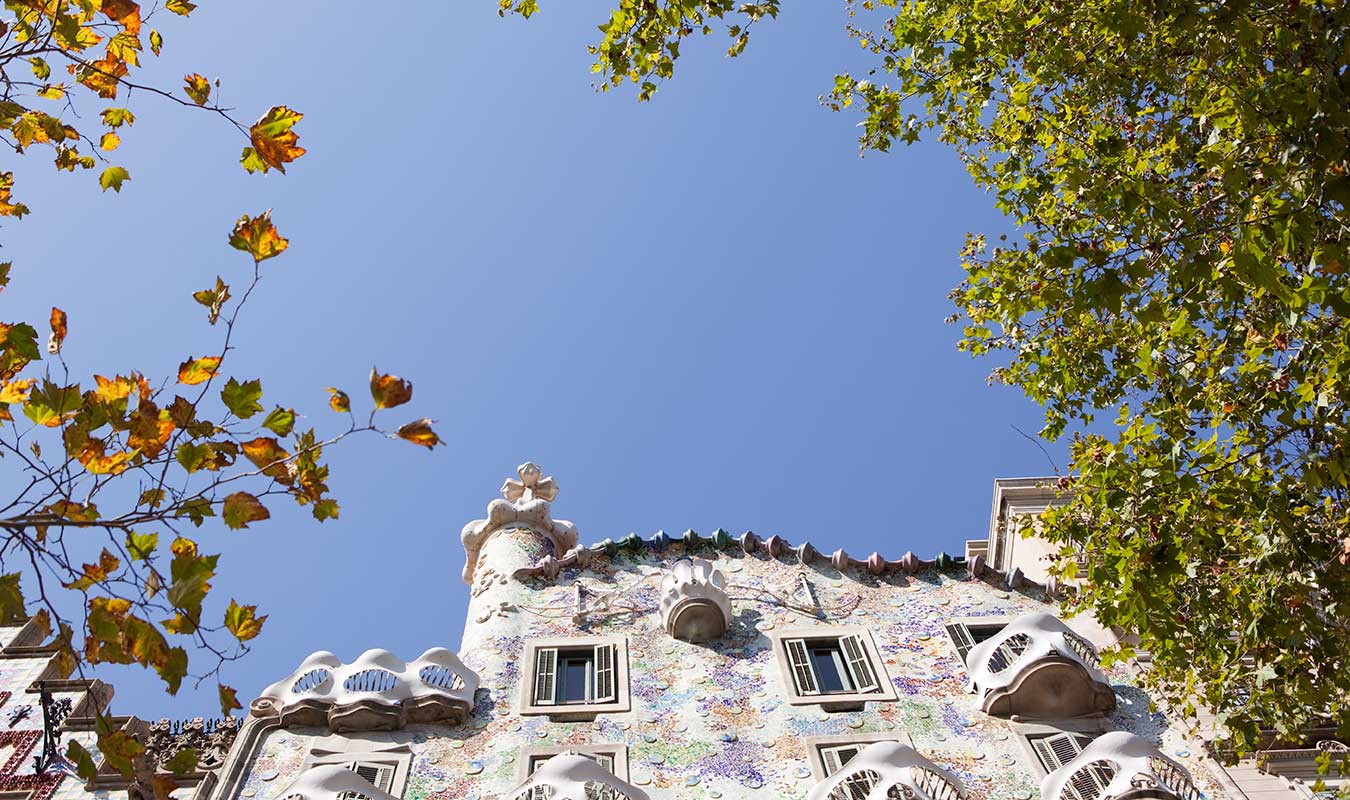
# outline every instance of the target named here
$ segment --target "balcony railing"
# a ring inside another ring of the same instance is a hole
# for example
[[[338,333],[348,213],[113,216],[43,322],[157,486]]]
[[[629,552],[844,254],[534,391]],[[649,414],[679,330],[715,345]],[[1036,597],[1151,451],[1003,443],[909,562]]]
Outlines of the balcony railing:
[[[1042,800],[1134,800],[1144,798],[1159,800],[1200,800],[1201,794],[1184,768],[1162,754],[1152,742],[1127,732],[1111,732],[1098,737],[1068,764],[1046,777],[1042,785]]]
[[[934,764],[911,747],[890,741],[881,741],[867,746],[836,772],[814,787],[808,795],[808,800],[964,800],[966,793],[958,778]]]

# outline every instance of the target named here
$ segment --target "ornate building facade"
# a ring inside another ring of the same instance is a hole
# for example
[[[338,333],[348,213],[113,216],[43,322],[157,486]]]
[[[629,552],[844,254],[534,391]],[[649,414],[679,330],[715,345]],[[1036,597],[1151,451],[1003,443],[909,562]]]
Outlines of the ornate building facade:
[[[1012,515],[1054,502],[1036,482],[1000,482],[989,539],[968,543],[967,556],[861,555],[750,533],[635,536],[582,546],[576,526],[551,516],[558,487],[533,464],[524,464],[481,518],[462,530],[471,600],[459,650],[434,646],[414,658],[377,649],[347,658],[323,651],[298,660],[296,670],[260,692],[242,723],[137,729],[151,744],[151,769],[190,742],[215,742],[185,794],[204,800],[707,800],[766,797],[808,800],[1293,800],[1311,795],[1304,783],[1257,767],[1253,776],[1225,768],[1135,686],[1134,666],[1103,670],[1095,654],[1113,635],[1082,620],[1061,621],[1035,547],[1009,543]],[[102,795],[117,789],[114,781],[89,786],[58,776],[55,787],[12,798]],[[75,709],[101,686],[59,686]],[[42,678],[36,662],[3,682],[10,687]],[[16,789],[21,770],[0,777],[0,793]],[[78,713],[69,714],[64,735],[81,736]],[[32,744],[10,762],[28,759]]]

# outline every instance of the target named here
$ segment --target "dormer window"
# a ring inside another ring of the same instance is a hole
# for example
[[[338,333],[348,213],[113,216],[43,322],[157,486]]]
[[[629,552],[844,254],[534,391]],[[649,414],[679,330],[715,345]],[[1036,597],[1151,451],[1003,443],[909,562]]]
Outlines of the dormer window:
[[[627,711],[629,707],[626,641],[621,637],[594,637],[588,638],[549,640],[532,640],[527,642],[525,663],[529,665],[522,690],[522,714],[547,714],[557,716],[591,716],[595,714]]]
[[[777,638],[776,649],[791,704],[820,704],[827,710],[841,710],[859,707],[868,700],[894,700],[896,695],[885,673],[880,655],[869,632],[861,628],[821,628],[786,632]]]

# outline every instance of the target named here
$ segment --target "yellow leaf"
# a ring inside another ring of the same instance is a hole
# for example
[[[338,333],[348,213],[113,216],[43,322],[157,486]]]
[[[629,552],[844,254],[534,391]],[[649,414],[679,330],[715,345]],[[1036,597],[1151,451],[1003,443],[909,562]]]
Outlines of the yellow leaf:
[[[97,386],[95,392],[98,399],[104,402],[114,402],[128,398],[131,390],[136,383],[132,379],[120,376],[110,379],[98,374],[94,375]]]
[[[22,379],[0,383],[0,403],[6,404],[26,401],[36,379]]]
[[[208,79],[197,73],[192,73],[185,76],[185,92],[197,105],[202,106],[208,102],[211,91],[211,85]]]
[[[392,408],[407,402],[411,399],[413,386],[410,382],[391,374],[380,375],[376,369],[372,368],[370,379],[370,390],[377,409]]]
[[[336,412],[341,413],[350,413],[350,402],[347,393],[334,387],[327,387],[327,391],[331,394],[329,402],[330,408]]]
[[[306,153],[305,149],[297,145],[298,135],[290,129],[303,118],[303,114],[285,106],[277,106],[272,108],[251,127],[249,132],[253,152],[245,151],[244,165],[251,172],[259,168],[265,173],[270,167],[285,173],[284,165],[297,159]],[[249,159],[249,155],[256,155],[256,160]]]
[[[120,144],[120,137],[115,133],[111,132],[107,132],[102,135],[100,142],[100,148],[105,151],[112,151],[117,149]]]
[[[249,253],[257,263],[273,257],[288,249],[289,241],[281,236],[270,219],[270,209],[256,217],[240,216],[229,238],[229,243],[233,248]]]
[[[247,641],[256,637],[261,631],[263,624],[267,618],[266,614],[260,617],[256,615],[257,606],[253,605],[240,605],[232,599],[225,613],[224,620],[227,629],[240,641]]]
[[[64,98],[65,92],[63,85],[59,84],[53,85],[45,85],[35,93],[40,97],[50,100],[60,100]]]
[[[436,446],[443,443],[432,429],[433,420],[425,418],[404,424],[397,431],[398,437],[418,445],[432,449]]]
[[[178,382],[188,385],[194,385],[202,383],[214,377],[221,361],[221,357],[205,357],[197,359],[190,358],[179,365]]]

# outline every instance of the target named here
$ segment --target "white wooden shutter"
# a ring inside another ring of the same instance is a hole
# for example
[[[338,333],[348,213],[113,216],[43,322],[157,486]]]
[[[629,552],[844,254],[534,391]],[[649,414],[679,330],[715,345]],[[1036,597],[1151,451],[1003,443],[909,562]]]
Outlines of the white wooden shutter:
[[[869,659],[868,651],[860,634],[841,637],[840,642],[850,674],[857,692],[869,692],[876,691],[879,687],[875,671]]]
[[[834,774],[853,759],[862,748],[856,744],[821,748],[820,752],[823,765],[827,776]]]
[[[1061,733],[1053,735],[1035,738],[1031,740],[1032,747],[1047,773],[1052,773],[1071,762],[1083,749],[1091,741],[1091,737],[1072,733]]]
[[[556,648],[538,648],[535,655],[534,696],[534,705],[555,705],[556,691],[557,663],[558,652]]]
[[[804,639],[785,639],[783,643],[786,649],[794,684],[799,695],[815,695],[819,693],[818,684],[811,665],[807,646]]]
[[[391,793],[395,769],[394,765],[358,761],[350,764],[348,768],[385,793]]]
[[[594,694],[593,703],[607,703],[614,702],[616,697],[615,684],[615,649],[613,645],[596,645],[594,649]]]

